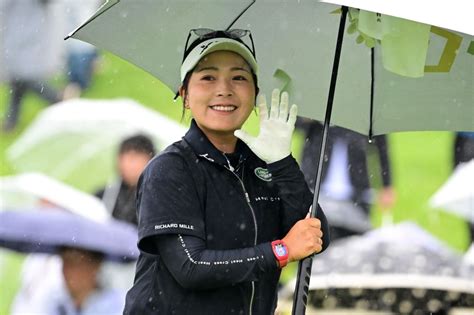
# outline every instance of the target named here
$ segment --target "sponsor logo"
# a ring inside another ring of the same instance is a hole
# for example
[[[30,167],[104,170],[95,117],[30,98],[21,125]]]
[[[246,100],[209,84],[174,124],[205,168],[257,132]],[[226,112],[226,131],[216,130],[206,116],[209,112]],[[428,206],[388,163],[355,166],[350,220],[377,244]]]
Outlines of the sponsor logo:
[[[254,171],[255,175],[260,179],[268,182],[272,180],[272,176],[270,172],[266,169],[260,167],[256,167]]]
[[[167,224],[163,224],[155,225],[154,228],[156,230],[169,229],[178,228],[190,230],[194,230],[194,226],[192,225],[180,223],[181,224],[175,223],[171,223]]]

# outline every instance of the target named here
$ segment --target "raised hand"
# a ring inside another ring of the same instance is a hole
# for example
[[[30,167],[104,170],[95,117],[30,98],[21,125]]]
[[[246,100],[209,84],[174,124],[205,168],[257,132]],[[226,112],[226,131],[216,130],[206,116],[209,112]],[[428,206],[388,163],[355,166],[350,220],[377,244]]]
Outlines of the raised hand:
[[[268,163],[272,163],[280,160],[291,154],[291,141],[297,114],[297,107],[294,103],[288,112],[288,92],[281,93],[281,99],[279,90],[275,89],[272,93],[270,113],[269,116],[265,96],[260,94],[258,103],[260,122],[260,131],[257,137],[252,136],[240,129],[235,131],[234,135],[246,143],[253,152],[261,159]]]

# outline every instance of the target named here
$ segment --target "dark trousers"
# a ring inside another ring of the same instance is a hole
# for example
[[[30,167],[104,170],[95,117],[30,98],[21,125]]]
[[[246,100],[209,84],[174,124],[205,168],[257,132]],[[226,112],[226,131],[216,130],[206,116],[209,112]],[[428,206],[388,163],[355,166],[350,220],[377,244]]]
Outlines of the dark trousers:
[[[9,106],[6,115],[4,129],[11,129],[15,128],[18,121],[19,116],[21,107],[21,103],[25,95],[28,91],[32,91],[50,103],[48,104],[59,102],[60,98],[59,93],[54,89],[49,86],[44,82],[29,80],[16,79],[9,83],[10,87],[10,97]]]

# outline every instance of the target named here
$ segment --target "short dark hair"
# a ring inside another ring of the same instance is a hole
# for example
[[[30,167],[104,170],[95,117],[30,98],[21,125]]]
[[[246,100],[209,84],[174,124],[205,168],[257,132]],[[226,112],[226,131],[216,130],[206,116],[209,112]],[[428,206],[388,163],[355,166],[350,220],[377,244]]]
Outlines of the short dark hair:
[[[123,140],[120,145],[118,152],[120,154],[126,153],[132,151],[134,151],[150,155],[152,157],[156,154],[155,149],[153,143],[150,138],[142,134],[138,134],[129,137]]]

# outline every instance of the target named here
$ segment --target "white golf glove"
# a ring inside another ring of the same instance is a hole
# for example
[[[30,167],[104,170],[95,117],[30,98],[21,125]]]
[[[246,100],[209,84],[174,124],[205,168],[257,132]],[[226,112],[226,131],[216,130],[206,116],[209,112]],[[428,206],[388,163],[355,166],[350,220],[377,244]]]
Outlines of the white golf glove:
[[[282,92],[280,100],[280,91],[276,88],[272,93],[270,117],[268,113],[265,95],[260,95],[258,102],[260,122],[260,131],[257,137],[252,136],[240,129],[234,132],[235,136],[245,142],[248,146],[259,158],[268,163],[272,163],[281,160],[290,155],[291,151],[291,141],[297,114],[297,106],[293,103],[288,116],[288,92]]]

